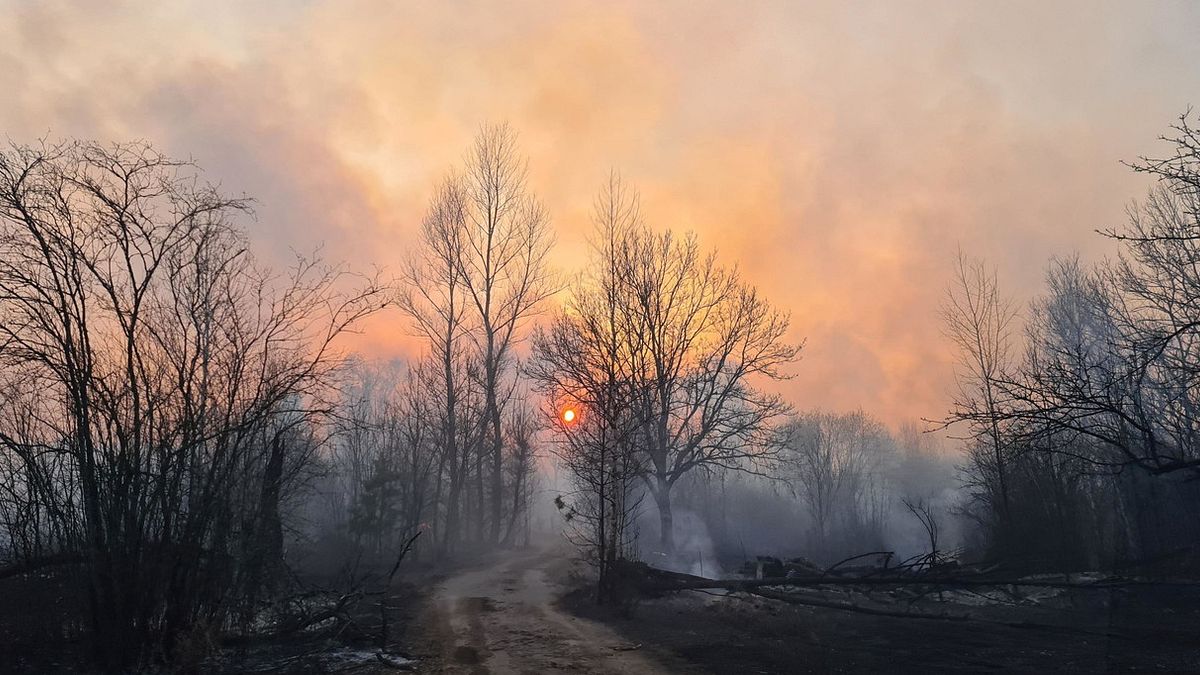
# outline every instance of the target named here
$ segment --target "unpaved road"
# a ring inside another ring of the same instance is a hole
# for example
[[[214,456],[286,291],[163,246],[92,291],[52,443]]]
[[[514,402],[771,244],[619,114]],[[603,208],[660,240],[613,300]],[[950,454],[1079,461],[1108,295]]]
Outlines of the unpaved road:
[[[559,671],[574,673],[665,673],[664,669],[641,650],[602,624],[568,615],[554,605],[563,588],[555,581],[563,560],[555,550],[537,549],[505,554],[489,567],[463,572],[444,581],[434,593],[421,620],[428,651],[438,653],[437,663],[427,663],[423,671],[447,673],[529,674]]]

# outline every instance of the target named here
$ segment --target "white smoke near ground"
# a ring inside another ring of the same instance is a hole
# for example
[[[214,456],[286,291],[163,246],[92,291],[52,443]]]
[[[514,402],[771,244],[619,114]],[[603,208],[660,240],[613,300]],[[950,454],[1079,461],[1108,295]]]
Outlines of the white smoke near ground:
[[[848,557],[874,551],[890,551],[892,564],[931,552],[929,531],[904,503],[928,509],[936,524],[939,559],[946,560],[969,542],[972,525],[960,514],[964,498],[958,466],[961,454],[943,438],[912,426],[889,431],[880,451],[887,455],[875,463],[871,480],[873,517],[867,525],[838,511],[825,537],[817,537],[810,505],[803,499],[802,486],[784,461],[767,472],[695,472],[679,481],[672,491],[674,546],[669,552],[660,543],[660,514],[653,498],[642,493],[630,535],[636,558],[656,568],[712,578],[726,578],[746,573],[760,556],[787,560],[802,558],[818,566],[829,566]],[[553,505],[555,495],[570,496],[574,490],[556,462],[547,458],[539,467],[538,489],[531,507],[532,530],[559,539],[572,528]],[[965,551],[966,559],[977,553]]]
[[[885,442],[877,444],[881,456],[871,463],[870,474],[862,477],[865,492],[856,501],[842,500],[834,506],[824,537],[818,534],[810,504],[803,498],[804,485],[784,460],[767,475],[735,471],[687,476],[673,490],[676,550],[668,556],[658,546],[658,514],[652,503],[647,506],[642,530],[650,537],[642,548],[644,560],[654,566],[697,574],[702,562],[705,577],[742,574],[761,556],[787,560],[801,557],[819,566],[831,565],[849,557],[874,551],[890,551],[892,563],[930,553],[930,536],[922,521],[907,508],[906,502],[930,513],[937,528],[936,544],[941,561],[965,545],[970,527],[961,514],[961,503],[964,498],[957,466],[960,456],[942,439],[912,426],[886,433]]]
[[[718,576],[719,568],[713,542],[705,521],[696,513],[687,509],[674,509],[674,548],[668,552],[661,546],[657,535],[659,528],[659,515],[657,509],[652,506],[643,511],[640,526],[642,532],[653,533],[651,537],[641,539],[639,553],[643,561],[657,568],[700,576],[711,577]]]
[[[902,501],[907,497],[896,495],[888,516],[885,541],[888,549],[894,551],[897,561],[929,553],[931,548],[929,533],[914,514],[909,511]],[[958,511],[963,495],[957,488],[947,487],[919,499],[909,498],[911,503],[921,502],[929,507],[937,528],[936,533],[938,552],[943,557],[957,550],[964,541],[963,520]]]

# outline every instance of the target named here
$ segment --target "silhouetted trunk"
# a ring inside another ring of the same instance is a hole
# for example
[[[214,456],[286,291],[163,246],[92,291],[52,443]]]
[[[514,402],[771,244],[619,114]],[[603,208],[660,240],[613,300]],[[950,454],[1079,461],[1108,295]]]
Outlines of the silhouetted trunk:
[[[498,543],[500,539],[501,521],[503,517],[503,475],[502,471],[503,439],[501,428],[501,417],[495,394],[496,382],[496,377],[494,373],[489,376],[490,381],[488,389],[491,432],[492,439],[491,448],[492,469],[491,482],[492,493],[491,498],[491,511],[492,517],[489,543]]]
[[[673,520],[673,514],[671,502],[670,484],[664,481],[660,481],[652,493],[659,511],[660,521],[660,544],[663,553],[671,553],[674,549]]]

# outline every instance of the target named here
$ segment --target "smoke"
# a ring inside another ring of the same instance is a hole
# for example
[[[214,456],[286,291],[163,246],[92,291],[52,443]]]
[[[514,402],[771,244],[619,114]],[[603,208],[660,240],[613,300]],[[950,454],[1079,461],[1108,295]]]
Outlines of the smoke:
[[[885,541],[887,549],[896,552],[896,560],[903,560],[930,552],[929,534],[917,517],[904,506],[901,498],[897,496],[888,515]],[[935,494],[919,500],[930,508],[937,527],[938,550],[943,555],[959,548],[964,541],[963,523],[957,509],[964,495],[953,487],[946,487]]]
[[[0,87],[10,94],[0,110],[0,131],[20,141],[50,135],[149,140],[173,155],[196,158],[214,181],[258,198],[255,238],[265,259],[327,243],[326,253],[359,269],[397,264],[417,228],[430,191],[484,122],[508,120],[522,133],[532,187],[547,204],[559,235],[555,264],[574,271],[586,249],[588,212],[595,189],[613,166],[641,189],[647,219],[658,226],[694,231],[795,317],[796,337],[808,337],[805,359],[783,391],[795,404],[869,409],[889,422],[933,416],[944,410],[951,371],[933,313],[956,245],[987,252],[1016,294],[1037,288],[1044,256],[1077,245],[1104,252],[1093,230],[1123,219],[1125,201],[1145,184],[1117,163],[1148,151],[1144,140],[1187,106],[1180,93],[1200,90],[1195,4],[1028,3],[1019,11],[976,3],[933,3],[924,10],[892,3],[641,3],[398,3],[318,1],[211,6],[194,1],[148,9],[123,3],[12,3],[0,28]],[[379,357],[416,352],[395,313],[374,318],[357,346]]]
[[[657,510],[653,506],[643,510],[639,523],[640,531],[652,533],[656,536],[640,539],[640,555],[645,562],[658,568],[700,576],[718,576],[719,568],[713,542],[705,522],[699,515],[689,509],[673,509],[674,523],[674,549],[669,552],[663,551],[657,535],[659,528]]]
[[[970,526],[957,511],[962,496],[957,466],[957,455],[938,437],[908,425],[886,434],[884,440],[872,446],[881,454],[870,475],[863,477],[870,496],[838,503],[824,537],[818,535],[809,505],[802,499],[801,486],[785,462],[780,462],[770,477],[733,472],[688,475],[673,490],[677,546],[674,555],[664,555],[657,545],[658,514],[652,502],[647,505],[641,530],[654,535],[642,548],[644,559],[651,564],[683,572],[698,573],[701,559],[706,575],[734,572],[759,555],[786,558],[803,557],[817,564],[830,564],[849,556],[876,550],[894,551],[896,561],[930,552],[929,532],[905,505],[905,501],[929,508],[938,529],[937,546],[942,554],[961,548]]]

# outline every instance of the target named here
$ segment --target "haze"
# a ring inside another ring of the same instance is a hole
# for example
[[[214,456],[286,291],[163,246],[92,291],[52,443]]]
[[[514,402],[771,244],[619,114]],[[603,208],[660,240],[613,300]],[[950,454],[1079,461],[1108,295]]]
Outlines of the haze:
[[[530,188],[546,202],[556,234],[555,267],[572,272],[582,260],[592,197],[612,168],[641,190],[647,219],[655,226],[694,231],[793,316],[793,332],[808,343],[783,393],[800,408],[865,409],[892,424],[945,414],[954,375],[936,314],[959,246],[994,263],[1005,290],[1024,303],[1038,290],[1046,257],[1079,249],[1092,260],[1112,251],[1092,230],[1121,224],[1127,202],[1143,195],[1149,183],[1119,163],[1161,150],[1150,140],[1193,102],[1200,87],[1200,6],[1192,3],[807,3],[524,3],[501,9],[480,3],[280,2],[214,8],[199,2],[164,8],[114,3],[5,3],[0,28],[0,127],[15,141],[41,138],[146,139],[168,154],[193,156],[213,180],[258,199],[252,235],[265,259],[323,245],[329,258],[393,268],[405,255],[436,181],[459,159],[483,123],[508,121],[529,158]],[[356,346],[379,359],[409,355],[416,347],[398,311],[373,317]]]

